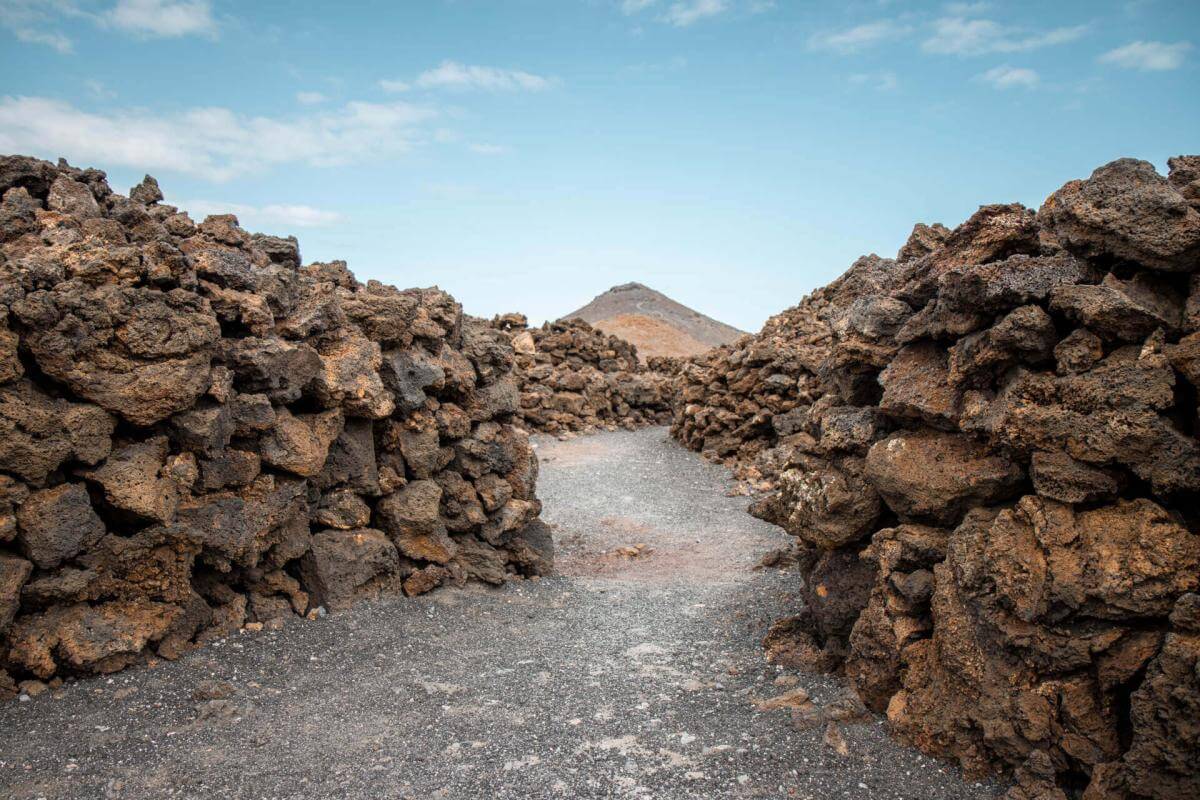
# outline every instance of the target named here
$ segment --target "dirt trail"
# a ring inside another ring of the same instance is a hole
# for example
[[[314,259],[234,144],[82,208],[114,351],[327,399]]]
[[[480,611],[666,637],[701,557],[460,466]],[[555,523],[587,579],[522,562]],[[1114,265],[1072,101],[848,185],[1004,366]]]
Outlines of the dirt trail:
[[[759,642],[770,620],[787,613],[797,578],[794,572],[752,569],[763,553],[786,542],[783,535],[745,514],[746,499],[724,496],[731,485],[723,471],[668,441],[664,428],[568,440],[539,439],[545,519],[557,527],[561,576],[502,587],[444,591],[414,600],[393,598],[314,622],[297,621],[280,631],[241,635],[175,662],[68,685],[57,694],[0,707],[0,796],[64,798],[558,798],[994,798],[997,787],[963,782],[953,769],[890,741],[881,721],[870,719],[839,723],[840,738],[789,709],[757,710],[753,702],[805,688],[819,717],[845,705],[844,691],[825,676],[786,675],[763,662]]]

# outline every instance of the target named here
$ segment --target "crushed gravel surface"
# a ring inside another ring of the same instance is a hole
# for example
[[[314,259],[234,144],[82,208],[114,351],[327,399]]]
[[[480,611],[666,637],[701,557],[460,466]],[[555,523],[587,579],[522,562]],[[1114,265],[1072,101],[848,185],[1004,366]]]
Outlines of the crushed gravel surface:
[[[58,691],[0,707],[0,796],[8,798],[583,798],[888,798],[924,800],[997,797],[999,786],[964,781],[955,769],[892,741],[877,718],[805,722],[789,707],[761,711],[753,703],[804,688],[819,711],[845,705],[846,691],[826,676],[785,673],[763,661],[760,640],[772,620],[795,610],[795,572],[753,569],[763,554],[788,542],[781,532],[746,515],[747,498],[725,496],[733,486],[725,472],[672,443],[661,427],[633,433],[609,433],[566,441],[538,438],[544,518],[555,527],[561,575],[494,588],[474,586],[411,599],[392,598],[314,621],[295,620],[281,630],[241,634],[172,662],[68,684]]]

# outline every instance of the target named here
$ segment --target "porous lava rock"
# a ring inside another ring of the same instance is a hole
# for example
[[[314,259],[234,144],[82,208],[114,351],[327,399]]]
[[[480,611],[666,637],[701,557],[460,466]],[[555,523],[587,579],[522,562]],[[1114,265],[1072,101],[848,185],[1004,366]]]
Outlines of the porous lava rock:
[[[760,333],[682,365],[672,432],[685,445],[725,462],[761,492],[751,510],[800,539],[803,607],[773,628],[764,643],[772,660],[841,672],[868,706],[887,715],[894,733],[928,752],[957,759],[970,775],[1008,771],[1015,780],[1010,799],[1179,800],[1200,795],[1200,505],[1200,451],[1197,388],[1200,377],[1200,157],[1173,157],[1165,179],[1148,163],[1124,158],[1063,186],[1037,212],[1016,204],[985,206],[955,230],[919,224],[897,258],[863,257],[840,278],[769,321]]]
[[[512,343],[519,394],[517,416],[527,430],[555,434],[638,428],[653,425],[665,425],[671,421],[675,387],[673,373],[679,362],[673,359],[655,359],[653,364],[640,364],[635,345],[600,331],[579,318],[547,323],[540,327],[528,327],[524,315],[513,313],[495,317],[490,324]]]
[[[170,658],[252,623],[272,623],[390,592],[421,593],[445,583],[536,575],[552,566],[552,541],[537,521],[536,460],[525,433],[515,427],[518,397],[510,340],[486,324],[466,317],[452,297],[437,289],[402,289],[356,281],[343,262],[303,264],[296,239],[246,233],[231,214],[196,222],[164,202],[157,183],[148,176],[125,197],[109,190],[103,173],[19,156],[0,157],[0,693],[9,694],[19,681],[115,671],[152,655]]]

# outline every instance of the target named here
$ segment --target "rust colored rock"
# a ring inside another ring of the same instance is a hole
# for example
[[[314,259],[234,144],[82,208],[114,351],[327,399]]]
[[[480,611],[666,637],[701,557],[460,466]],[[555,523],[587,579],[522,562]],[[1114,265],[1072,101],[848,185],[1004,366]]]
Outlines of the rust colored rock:
[[[306,613],[312,603],[341,607],[378,592],[425,591],[452,579],[504,580],[512,572],[533,576],[551,567],[551,540],[535,527],[537,461],[527,439],[510,424],[520,402],[509,335],[464,315],[454,299],[437,289],[404,290],[355,280],[343,261],[303,265],[296,239],[247,233],[233,215],[212,215],[199,224],[168,204],[149,175],[125,197],[113,193],[100,172],[19,157],[0,157],[0,655],[4,691],[23,680],[119,669],[150,651],[169,659],[251,624]],[[613,419],[630,413],[627,402],[655,405],[660,422],[668,413],[672,391],[662,375],[633,385],[610,375]],[[370,528],[376,520],[390,520],[394,533]]]
[[[446,568],[432,565],[416,571],[403,581],[403,589],[406,595],[415,596],[429,592],[446,582],[450,577],[450,573]]]
[[[106,531],[104,525],[93,509],[87,491],[82,484],[71,483],[32,493],[17,512],[18,535],[17,541],[25,555],[41,569],[50,569],[97,543]]]
[[[395,547],[385,534],[377,530],[364,528],[343,531],[329,530],[313,535],[311,550],[301,559],[301,570],[315,604],[334,610],[347,609],[360,599],[375,596],[385,591],[394,591],[401,578],[400,560]]]
[[[381,528],[391,535],[401,553],[416,560],[443,564],[450,563],[458,548],[447,534],[446,527],[440,516],[441,488],[436,482],[425,480],[412,482],[399,491],[382,499],[377,506],[378,521]]]
[[[1200,254],[1200,212],[1190,207],[1187,200],[1147,162],[1133,159],[1120,159],[1095,170],[1089,179],[1070,182],[1053,194],[1039,211],[1039,219],[1063,245],[1079,256],[1092,258],[1109,257],[1168,272],[1192,271]]]
[[[83,473],[84,477],[102,486],[107,502],[112,506],[140,518],[166,523],[172,520],[180,498],[182,488],[167,470],[166,461],[169,451],[168,439],[160,436],[139,443],[127,445],[114,451],[100,468]]]
[[[1104,357],[1104,349],[1102,340],[1086,328],[1078,328],[1058,342],[1054,349],[1057,371],[1061,375],[1082,373],[1089,370]]]
[[[24,559],[6,555],[0,555],[0,635],[4,632],[15,617],[21,601],[21,591],[30,575],[33,567],[32,563]]]
[[[1059,451],[1046,452],[1038,451],[1033,454],[1030,473],[1034,487],[1038,494],[1044,497],[1066,503],[1087,503],[1114,497],[1121,487],[1111,473],[1082,463]]]
[[[1002,318],[991,328],[964,336],[950,350],[948,382],[955,386],[987,386],[1014,364],[1039,364],[1050,360],[1057,338],[1055,326],[1049,314],[1036,305],[1018,307]]]
[[[497,381],[479,396],[487,414],[516,413],[526,428],[549,433],[638,427],[669,422],[674,391],[669,375],[639,362],[636,348],[628,342],[602,333],[579,318],[549,323],[540,328],[517,327],[515,316],[505,315],[492,320],[489,334],[501,334],[514,350],[516,382]],[[485,343],[491,340],[471,324],[467,329],[480,351],[487,352]]]
[[[918,222],[914,227],[908,239],[897,255],[896,261],[903,262],[913,260],[929,254],[943,246],[951,231],[939,223],[928,225]]]
[[[1057,287],[1051,294],[1051,308],[1107,339],[1137,343],[1161,327],[1169,332],[1178,329],[1182,318],[1183,300],[1169,287],[1148,276],[1126,282],[1109,275],[1101,285],[1074,285]]]
[[[67,282],[50,291],[33,292],[13,308],[17,317],[28,329],[27,344],[41,371],[70,387],[72,391],[138,426],[148,426],[188,408],[208,389],[213,344],[220,338],[220,327],[205,299],[179,288],[166,292],[149,289],[112,286],[87,287]]]
[[[1143,162],[1119,161],[1057,192],[1036,215],[1020,206],[987,206],[948,235],[919,227],[896,263],[870,256],[763,327],[762,333],[679,368],[674,436],[729,466],[763,493],[751,513],[790,529],[807,547],[798,565],[805,582],[798,614],[774,625],[764,644],[769,659],[798,667],[843,671],[866,704],[887,714],[897,735],[929,752],[955,758],[969,775],[1014,771],[1013,800],[1083,798],[1090,800],[1190,797],[1198,792],[1197,735],[1196,634],[1200,629],[1200,545],[1192,499],[1200,487],[1195,336],[1200,326],[1200,237],[1195,156],[1172,160],[1169,182]],[[869,509],[873,489],[888,507],[883,513]],[[852,464],[865,453],[861,486]],[[812,589],[821,586],[839,602],[831,604]]]
[[[779,501],[788,511],[786,518],[777,521],[790,533],[816,547],[833,549],[853,543],[871,532],[882,510],[880,497],[871,484],[862,476],[861,462],[856,470],[849,471],[831,465],[789,470],[778,478]]]
[[[920,342],[903,348],[877,378],[884,389],[878,408],[891,417],[922,422],[930,426],[950,430],[956,430],[960,393],[951,382],[946,351],[931,342]]]
[[[1153,798],[1185,798],[1200,795],[1200,771],[1196,763],[1196,754],[1200,749],[1200,633],[1180,630],[1167,635],[1161,651],[1148,668],[1144,679],[1131,698],[1132,743],[1122,759],[1121,766],[1125,785],[1140,795]]]
[[[88,464],[97,464],[109,454],[115,421],[110,415],[94,405],[73,403],[47,395],[31,382],[22,380],[0,387],[0,468],[12,473],[33,485],[43,485],[49,475],[67,460],[72,459]]]
[[[85,604],[57,607],[44,613],[17,619],[9,633],[10,646],[8,657],[13,663],[42,679],[49,678],[61,669],[72,672],[111,673],[137,662],[149,645],[165,637],[182,612],[177,606],[139,599],[116,601],[94,606]]]
[[[970,506],[997,502],[1013,495],[1018,489],[1024,474],[1019,467],[1002,456],[993,453],[985,446],[963,435],[925,431],[897,433],[873,446],[866,459],[866,476],[890,508],[903,519],[929,521],[941,524],[955,523]]]
[[[342,432],[344,418],[340,409],[313,414],[294,415],[282,408],[276,411],[276,421],[270,437],[263,441],[262,458],[265,463],[304,477],[314,477],[319,474],[327,459],[330,447]]]

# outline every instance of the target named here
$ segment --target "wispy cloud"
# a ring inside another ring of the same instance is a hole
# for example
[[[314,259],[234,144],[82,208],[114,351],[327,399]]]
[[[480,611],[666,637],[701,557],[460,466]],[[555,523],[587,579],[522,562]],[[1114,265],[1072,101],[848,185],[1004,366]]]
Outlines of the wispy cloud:
[[[271,204],[260,206],[204,200],[178,201],[177,206],[188,211],[190,215],[199,220],[209,215],[220,214],[235,214],[241,223],[252,228],[257,226],[310,227],[327,227],[344,221],[345,217],[341,213],[316,208],[306,205]]]
[[[388,79],[380,80],[379,85],[385,91],[394,93],[405,92],[415,88],[420,89],[479,90],[497,92],[530,91],[543,91],[558,84],[555,79],[520,70],[465,64],[447,59],[436,67],[425,71],[412,80]]]
[[[51,157],[64,156],[76,162],[178,172],[220,182],[289,162],[317,166],[337,166],[407,153],[428,139],[426,124],[437,116],[437,110],[403,102],[382,103],[350,102],[335,109],[293,117],[250,116],[219,107],[197,107],[174,113],[157,114],[143,109],[116,110],[103,113],[90,113],[64,102],[45,97],[0,97],[0,152],[23,152]]]
[[[729,6],[727,0],[685,0],[680,2],[674,2],[668,7],[663,15],[663,20],[668,23],[677,27],[686,27],[707,18],[714,17],[728,10]]]
[[[320,92],[312,91],[300,91],[296,93],[296,98],[298,102],[304,105],[315,105],[323,103],[327,101],[328,97]]]
[[[658,0],[622,0],[620,7],[623,14],[630,15],[638,13],[646,9],[655,4]]]
[[[891,91],[899,87],[899,80],[895,73],[888,71],[873,73],[860,73],[849,75],[849,81],[853,84],[871,87],[880,91]]]
[[[218,27],[212,15],[211,3],[206,0],[118,0],[115,7],[105,16],[109,23],[115,27],[138,35],[171,38],[192,35],[214,35]]]
[[[1034,69],[1014,67],[1007,65],[1002,65],[993,68],[977,76],[977,79],[987,82],[997,89],[1030,88],[1036,87],[1041,82],[1038,74]]]
[[[809,49],[830,51],[843,54],[854,53],[888,40],[901,37],[911,32],[911,28],[888,18],[858,25],[849,29],[815,34],[808,39]]]
[[[57,28],[64,18],[85,15],[71,2],[46,2],[42,0],[0,0],[0,26],[9,31],[18,41],[47,46],[63,54],[73,53],[73,42]]]
[[[74,52],[74,43],[59,27],[67,20],[81,20],[102,29],[113,29],[142,38],[174,38],[193,35],[215,36],[219,28],[213,14],[210,0],[119,0],[107,10],[94,10],[94,5],[72,0],[0,0],[0,25],[21,42],[45,45],[65,55]]]
[[[1082,37],[1087,31],[1087,25],[1054,28],[1040,31],[1023,29],[1007,26],[987,18],[976,18],[963,14],[952,14],[934,20],[932,24],[933,33],[920,45],[925,52],[937,54],[969,55],[1021,52],[1074,41]]]
[[[378,82],[381,89],[390,93],[399,93],[409,91],[412,87],[411,82],[395,79],[383,79]]]
[[[735,18],[763,14],[776,9],[780,5],[777,0],[617,0],[616,5],[625,16],[632,16],[651,10],[657,11],[653,17],[655,21],[677,27],[685,28],[707,19],[725,15]],[[644,28],[638,26],[631,31],[639,36],[644,32]]]
[[[1193,46],[1188,42],[1179,42],[1170,44],[1156,41],[1136,41],[1107,52],[1099,57],[1099,61],[1124,68],[1145,71],[1167,71],[1176,69],[1183,65],[1186,54]]]

